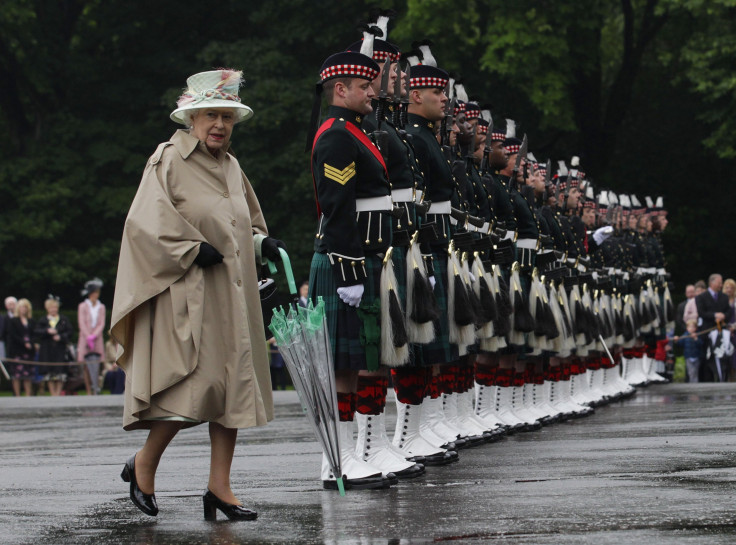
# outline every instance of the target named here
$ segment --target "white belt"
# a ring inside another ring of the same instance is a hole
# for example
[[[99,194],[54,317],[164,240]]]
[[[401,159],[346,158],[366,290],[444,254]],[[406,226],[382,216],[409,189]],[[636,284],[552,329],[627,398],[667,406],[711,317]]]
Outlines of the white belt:
[[[414,188],[403,188],[401,189],[394,189],[391,191],[391,195],[394,202],[414,202]]]
[[[577,260],[578,259],[572,258],[567,258],[567,263],[574,266]]]
[[[479,230],[481,233],[488,234],[490,231],[490,224],[489,222],[485,222],[482,227],[481,226]]]
[[[517,248],[530,249],[536,250],[538,243],[538,239],[533,239],[530,238],[526,239],[521,239],[517,240],[516,244]]]
[[[368,198],[362,198],[356,199],[356,212],[381,211],[389,211],[393,209],[393,205],[391,197],[388,195],[383,196]]]
[[[424,191],[416,189],[418,190],[415,190],[414,198],[415,202],[420,203],[422,202],[423,196],[423,192]]]
[[[447,200],[449,201],[432,202],[428,211],[429,214],[444,214],[449,215],[451,212],[451,201]]]
[[[515,235],[515,231],[511,230],[508,230],[505,235],[504,234],[503,240],[511,240],[513,239]]]
[[[457,219],[451,216],[450,217],[450,224],[453,226],[457,226],[458,222]]]

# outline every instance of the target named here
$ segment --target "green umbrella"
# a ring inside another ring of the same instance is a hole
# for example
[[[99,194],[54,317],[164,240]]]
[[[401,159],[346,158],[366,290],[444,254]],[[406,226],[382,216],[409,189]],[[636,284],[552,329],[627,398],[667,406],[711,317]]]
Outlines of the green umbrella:
[[[294,303],[286,310],[282,307],[273,310],[273,315],[269,328],[275,338],[301,402],[304,411],[317,439],[326,455],[336,480],[340,495],[345,495],[342,473],[339,442],[337,429],[339,420],[337,397],[330,340],[326,323],[324,302],[320,296],[316,306],[310,301],[308,307],[299,307]],[[280,250],[292,294],[297,295],[288,257],[284,251]],[[276,272],[272,266],[271,271]]]

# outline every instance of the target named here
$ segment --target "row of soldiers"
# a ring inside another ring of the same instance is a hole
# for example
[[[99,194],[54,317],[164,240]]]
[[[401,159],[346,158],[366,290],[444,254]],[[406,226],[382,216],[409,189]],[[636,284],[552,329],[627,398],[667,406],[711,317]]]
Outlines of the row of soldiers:
[[[499,123],[467,96],[465,88],[438,66],[427,41],[413,44],[413,51],[403,54],[387,39],[390,13],[380,11],[359,42],[329,57],[321,67],[308,139],[319,219],[309,283],[311,300],[324,300],[336,376],[341,470],[347,488],[382,488],[423,474],[426,466],[456,463],[459,449],[498,440],[508,434],[534,430],[559,420],[590,415],[595,406],[633,394],[635,385],[664,380],[648,359],[673,315],[659,235],[668,222],[661,201],[603,191],[597,195],[577,162],[537,162],[511,120]],[[399,415],[390,439],[384,414],[390,374]],[[324,488],[337,488],[335,473],[325,457],[321,471]],[[329,104],[326,121],[319,123],[323,97]]]

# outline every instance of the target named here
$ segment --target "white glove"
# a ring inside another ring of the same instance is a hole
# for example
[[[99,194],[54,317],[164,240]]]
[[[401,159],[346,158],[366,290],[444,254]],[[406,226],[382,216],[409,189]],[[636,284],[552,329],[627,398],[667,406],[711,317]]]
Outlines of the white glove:
[[[361,284],[337,288],[337,293],[341,300],[350,306],[359,307],[364,291],[364,286]]]
[[[429,276],[428,279],[432,289],[433,291],[436,283],[436,280],[434,276]]]
[[[613,231],[613,227],[609,226],[605,226],[598,229],[593,233],[593,238],[596,243],[600,245],[608,238],[612,235]]]

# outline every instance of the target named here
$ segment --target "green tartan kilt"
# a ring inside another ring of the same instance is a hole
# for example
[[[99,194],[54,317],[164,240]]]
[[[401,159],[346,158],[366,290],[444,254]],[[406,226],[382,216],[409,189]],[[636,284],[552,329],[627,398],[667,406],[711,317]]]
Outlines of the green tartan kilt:
[[[397,282],[397,290],[401,306],[405,314],[410,310],[406,308],[407,267],[407,261],[406,259],[408,248],[402,247],[393,247],[392,261]],[[416,365],[418,345],[410,345],[409,356],[409,361],[404,365]]]
[[[355,308],[344,303],[337,294],[338,285],[328,258],[326,254],[314,253],[310,269],[309,286],[309,298],[315,302],[319,295],[324,299],[326,319],[332,351],[334,369],[339,370],[367,370],[365,349],[360,342],[361,321]],[[367,275],[361,305],[371,305],[376,299],[380,299],[379,291],[382,259],[376,255],[365,255],[365,268]]]
[[[448,279],[447,272],[448,257],[446,251],[441,250],[433,253],[434,277],[436,281],[434,292],[441,315],[439,319],[434,323],[435,331],[435,340],[427,344],[419,345],[417,352],[417,363],[426,366],[445,363],[454,363],[459,357],[457,345],[450,343],[449,338],[449,324],[447,290],[447,283]]]

